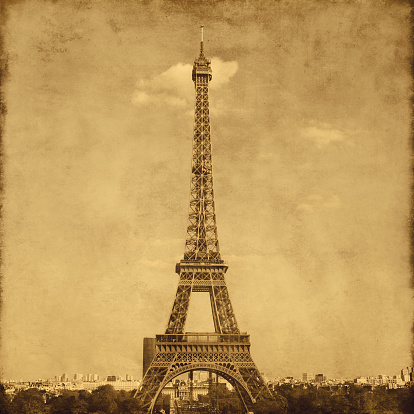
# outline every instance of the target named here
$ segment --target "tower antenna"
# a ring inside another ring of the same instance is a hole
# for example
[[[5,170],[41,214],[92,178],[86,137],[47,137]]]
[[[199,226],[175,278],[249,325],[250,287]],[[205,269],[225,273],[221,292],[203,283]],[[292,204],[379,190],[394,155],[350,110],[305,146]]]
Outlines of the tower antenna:
[[[201,32],[201,45],[200,54],[202,57],[203,53],[203,32],[204,26],[202,25],[200,26]]]

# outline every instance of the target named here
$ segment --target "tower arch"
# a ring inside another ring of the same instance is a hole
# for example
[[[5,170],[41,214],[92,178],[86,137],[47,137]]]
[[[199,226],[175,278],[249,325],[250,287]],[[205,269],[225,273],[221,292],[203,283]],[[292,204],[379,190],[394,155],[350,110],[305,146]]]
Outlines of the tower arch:
[[[183,374],[191,371],[195,372],[202,371],[214,373],[220,376],[230,383],[237,393],[243,405],[246,409],[250,405],[256,402],[249,390],[244,383],[243,379],[233,367],[227,367],[226,364],[204,363],[189,363],[176,367],[166,375],[164,379],[160,384],[152,400],[150,408],[150,412],[153,412],[156,403],[163,390],[169,382],[173,381],[177,377]]]

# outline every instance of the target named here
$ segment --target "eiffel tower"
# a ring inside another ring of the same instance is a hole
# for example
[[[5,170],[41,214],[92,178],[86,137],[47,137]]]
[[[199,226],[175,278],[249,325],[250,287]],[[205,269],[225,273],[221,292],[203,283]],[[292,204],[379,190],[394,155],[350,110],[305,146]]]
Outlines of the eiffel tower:
[[[199,57],[195,59],[192,74],[196,93],[189,217],[184,257],[176,266],[176,271],[179,275],[177,291],[165,334],[155,336],[155,354],[145,374],[140,387],[136,394],[142,405],[152,413],[155,403],[163,388],[178,375],[188,372],[199,371],[213,372],[227,380],[235,389],[246,411],[250,411],[253,403],[262,398],[273,398],[251,357],[249,335],[240,332],[234,313],[226,285],[225,276],[228,267],[221,258],[219,246],[214,202],[209,107],[209,83],[212,78],[211,61],[204,56],[203,39],[203,26],[201,26],[201,45]],[[192,292],[209,292],[215,333],[186,333],[184,329]]]

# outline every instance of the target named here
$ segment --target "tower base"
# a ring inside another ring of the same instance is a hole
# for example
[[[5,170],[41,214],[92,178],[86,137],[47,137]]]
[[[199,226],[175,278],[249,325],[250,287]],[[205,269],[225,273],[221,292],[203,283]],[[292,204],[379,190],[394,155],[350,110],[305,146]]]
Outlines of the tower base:
[[[234,387],[247,412],[251,406],[258,400],[266,398],[273,398],[250,355],[250,344],[249,335],[245,334],[236,335],[230,334],[219,334],[190,333],[186,334],[157,335],[155,345],[155,355],[145,374],[141,385],[135,396],[151,414],[157,399],[164,387],[177,376],[186,372],[199,370],[213,372],[223,377]]]

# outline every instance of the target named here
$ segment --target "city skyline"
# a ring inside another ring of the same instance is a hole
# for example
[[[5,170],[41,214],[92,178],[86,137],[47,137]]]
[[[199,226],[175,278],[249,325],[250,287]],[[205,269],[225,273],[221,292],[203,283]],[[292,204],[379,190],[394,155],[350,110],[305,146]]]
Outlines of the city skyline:
[[[194,95],[190,66],[199,52],[199,25],[205,24],[205,53],[212,58],[213,77],[210,96],[215,196],[221,254],[229,265],[226,281],[240,328],[251,335],[253,357],[260,371],[285,376],[291,373],[316,372],[346,378],[358,375],[394,374],[393,368],[411,365],[412,302],[409,235],[410,189],[410,7],[404,3],[356,2],[283,1],[276,3],[264,0],[260,6],[226,1],[209,8],[207,4],[190,7],[184,2],[72,2],[68,4],[27,1],[7,5],[8,19],[3,30],[9,73],[3,89],[7,106],[4,140],[4,237],[1,378],[49,377],[59,372],[128,372],[136,378],[141,378],[142,339],[164,332],[176,287],[175,263],[183,257],[188,204]],[[186,331],[213,331],[208,299],[200,293],[192,299]]]
[[[268,383],[272,383],[289,379],[298,382],[318,382],[341,381],[353,381],[362,384],[365,382],[359,380],[386,378],[392,378],[399,377],[406,382],[412,382],[413,371],[413,367],[403,367],[405,368],[395,370],[392,374],[377,373],[373,375],[364,376],[360,375],[350,378],[333,378],[318,371],[314,373],[305,372],[299,375],[273,376],[269,378],[265,378]],[[55,375],[49,378],[37,378],[22,382],[36,382],[40,381],[49,382],[93,382],[97,383],[112,382],[141,382],[143,378],[136,378],[129,374],[120,375],[112,373],[110,374],[84,374],[74,373],[72,374],[64,373],[59,375]],[[207,382],[209,375],[208,371],[198,370],[193,373],[195,382]],[[188,373],[177,375],[171,382],[180,381],[190,381]],[[15,379],[5,379],[2,381],[6,383],[22,381]],[[227,380],[219,376],[220,382],[227,382],[231,385]]]

